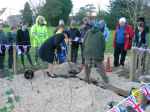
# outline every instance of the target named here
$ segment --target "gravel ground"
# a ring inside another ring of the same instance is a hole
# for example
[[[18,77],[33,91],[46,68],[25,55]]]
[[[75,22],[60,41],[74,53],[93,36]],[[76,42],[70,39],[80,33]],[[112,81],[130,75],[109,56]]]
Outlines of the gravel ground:
[[[123,98],[115,94],[114,92],[97,87],[91,84],[88,84],[78,79],[72,79],[74,78],[66,79],[60,78],[54,79],[50,78],[45,75],[44,74],[42,70],[38,70],[40,71],[35,72],[36,75],[34,79],[31,81],[24,79],[23,75],[19,75],[14,77],[13,81],[9,81],[4,79],[0,79],[0,107],[4,106],[5,100],[3,93],[8,87],[13,89],[14,90],[16,95],[20,96],[20,102],[16,104],[16,106],[13,112],[107,112],[109,108],[108,108],[107,104],[112,101],[116,101],[118,102],[125,98]],[[119,87],[123,89],[128,90],[132,87],[139,87],[138,83],[131,82],[128,80],[121,77],[118,77],[117,74],[108,74],[110,81],[111,84],[117,87]],[[64,64],[56,67],[55,69],[57,69],[57,74],[66,74],[69,69],[69,67],[67,63]],[[92,78],[94,78],[101,81],[101,77],[96,73],[96,69],[92,69]],[[78,76],[83,78],[85,76],[83,71]]]

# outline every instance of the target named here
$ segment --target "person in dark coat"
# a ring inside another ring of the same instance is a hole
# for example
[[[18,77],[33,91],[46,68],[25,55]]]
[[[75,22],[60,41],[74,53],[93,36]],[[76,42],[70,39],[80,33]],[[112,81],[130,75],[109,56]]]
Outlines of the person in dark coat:
[[[56,49],[58,48],[63,41],[68,39],[68,33],[66,32],[62,32],[64,33],[55,34],[54,36],[50,37],[43,43],[39,49],[39,57],[40,57],[42,61],[47,62],[49,64],[48,67],[47,72],[48,76],[52,76],[52,77],[56,75],[53,73],[53,66],[55,65],[53,65],[55,54]],[[62,30],[64,30],[63,28]]]
[[[82,23],[80,29],[81,37],[80,46],[81,52],[82,64],[81,68],[83,68],[85,63],[85,59],[83,53],[83,49],[84,51],[83,46],[83,41],[86,34],[92,27],[92,25],[90,23],[88,18],[86,16],[82,21]]]
[[[77,63],[78,53],[80,43],[81,39],[81,35],[79,30],[76,26],[76,25],[75,21],[72,21],[71,24],[71,26],[68,32],[69,32],[69,37],[71,41],[71,62],[76,63]]]
[[[7,44],[8,42],[8,65],[9,69],[12,69],[13,63],[13,43],[16,43],[17,29],[16,27],[12,27],[11,30],[11,32],[8,32],[7,36],[8,40]]]
[[[6,50],[7,39],[6,35],[3,30],[3,26],[4,25],[0,24],[0,70],[3,70],[4,68],[5,52]]]
[[[33,65],[30,54],[29,52],[31,47],[30,38],[29,31],[26,24],[21,24],[17,32],[17,40],[18,50],[21,51],[21,61],[24,68],[25,68],[24,57],[24,55],[26,55],[29,62],[32,66],[33,66]]]
[[[109,81],[107,76],[106,75],[105,68],[103,63],[104,59],[105,45],[105,40],[103,36],[103,34],[100,28],[100,24],[98,23],[96,23],[92,26],[94,27],[90,30],[89,30],[85,36],[84,43],[83,41],[84,50],[85,64],[86,81],[89,83],[91,82],[90,76],[91,70],[91,68],[96,66],[97,68],[97,70],[103,79],[105,83],[108,83]]]
[[[145,18],[141,17],[139,19],[138,17],[137,24],[138,22],[135,32],[135,36],[133,46],[140,47],[147,47],[148,45],[148,39],[149,29],[147,25],[146,26]]]

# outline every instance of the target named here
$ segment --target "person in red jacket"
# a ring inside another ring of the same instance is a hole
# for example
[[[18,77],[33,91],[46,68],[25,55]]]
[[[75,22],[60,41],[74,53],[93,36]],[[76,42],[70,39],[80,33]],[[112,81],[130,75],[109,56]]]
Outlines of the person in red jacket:
[[[117,67],[121,65],[122,66],[124,66],[126,55],[128,50],[131,49],[133,37],[134,37],[134,31],[131,25],[128,24],[125,17],[123,17],[119,19],[119,24],[117,25],[114,37],[113,48],[114,46],[114,66]]]

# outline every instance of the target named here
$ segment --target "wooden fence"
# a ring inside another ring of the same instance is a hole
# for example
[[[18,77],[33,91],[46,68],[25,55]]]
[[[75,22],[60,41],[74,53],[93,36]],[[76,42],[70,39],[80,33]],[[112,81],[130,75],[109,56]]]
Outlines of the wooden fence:
[[[130,79],[133,81],[137,80],[139,77],[139,76],[146,75],[150,74],[150,49],[147,49],[134,47],[131,52],[130,63]]]

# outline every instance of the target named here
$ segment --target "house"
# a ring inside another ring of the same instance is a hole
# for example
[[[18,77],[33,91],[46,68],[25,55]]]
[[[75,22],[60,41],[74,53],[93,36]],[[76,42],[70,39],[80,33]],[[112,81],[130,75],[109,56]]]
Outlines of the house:
[[[10,15],[12,16],[8,16],[7,21],[8,25],[11,26],[17,26],[21,21],[22,23],[22,16],[20,15]]]

